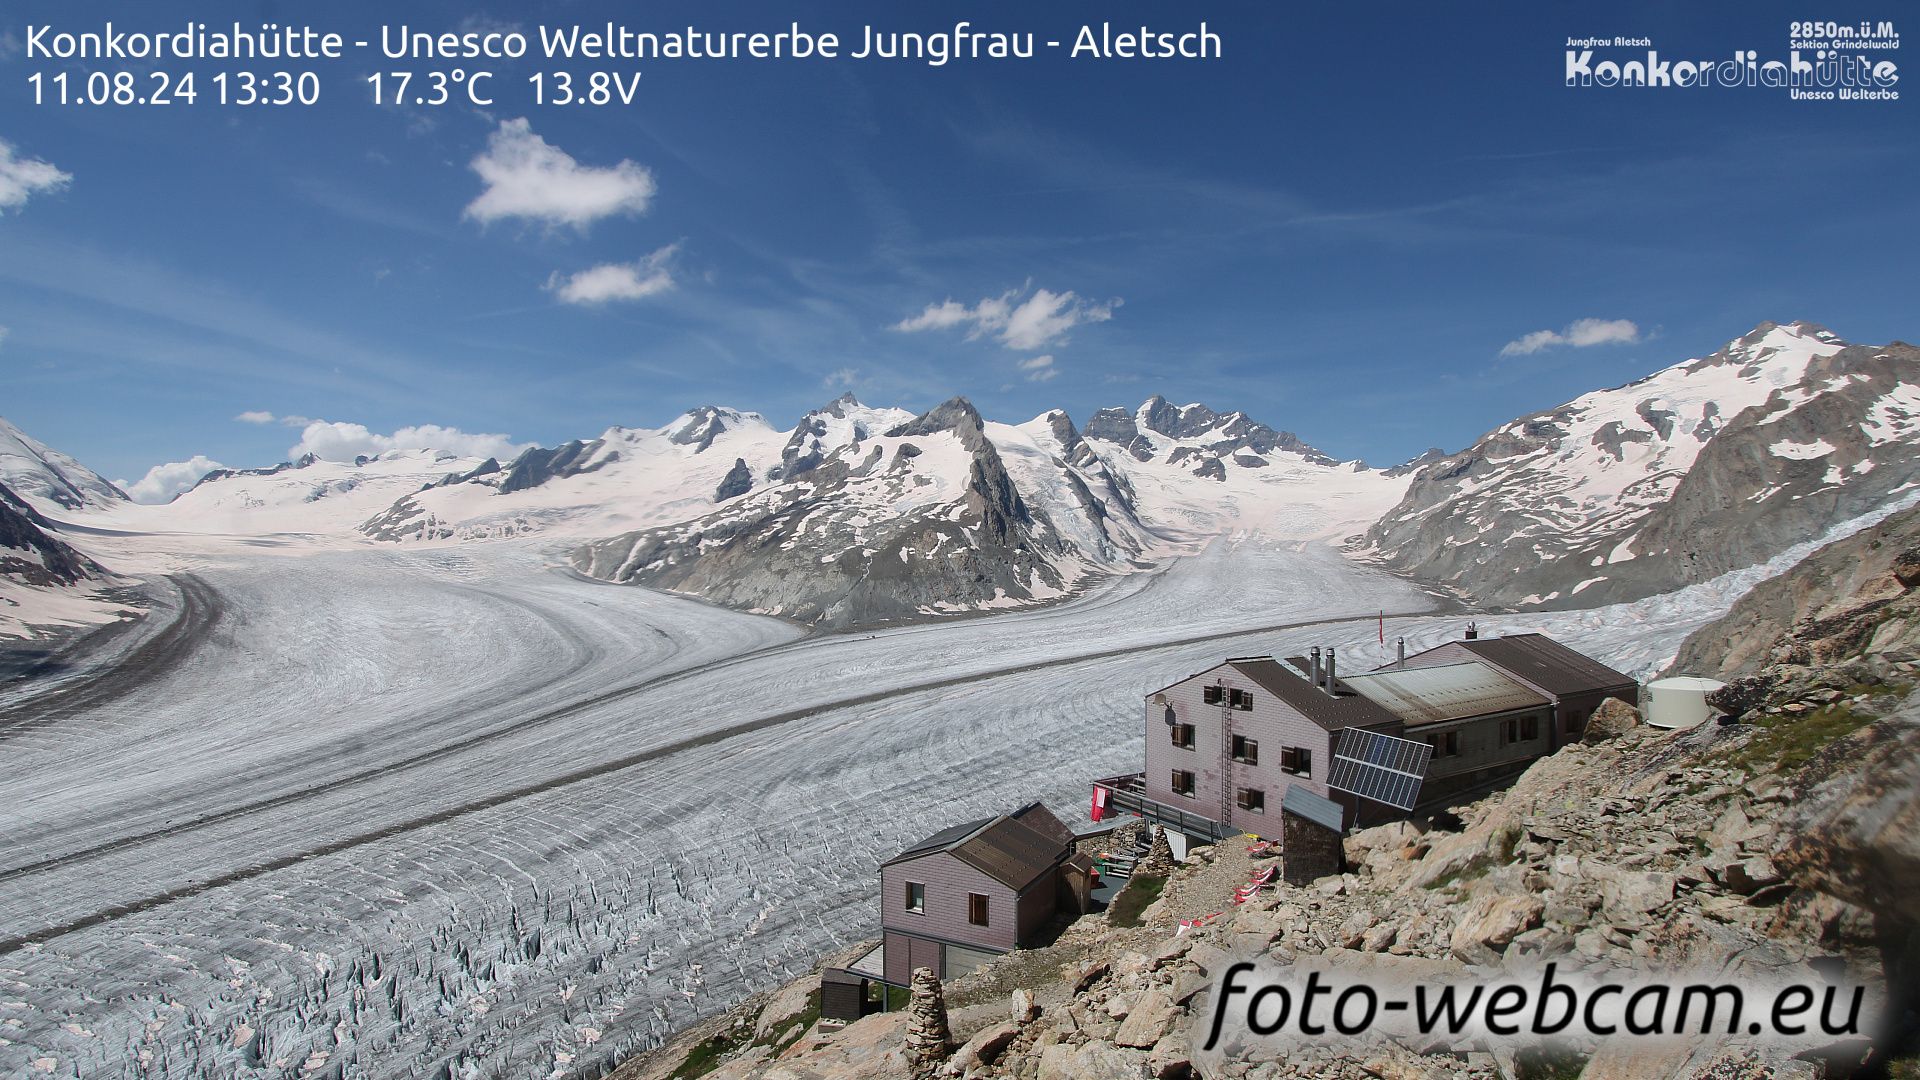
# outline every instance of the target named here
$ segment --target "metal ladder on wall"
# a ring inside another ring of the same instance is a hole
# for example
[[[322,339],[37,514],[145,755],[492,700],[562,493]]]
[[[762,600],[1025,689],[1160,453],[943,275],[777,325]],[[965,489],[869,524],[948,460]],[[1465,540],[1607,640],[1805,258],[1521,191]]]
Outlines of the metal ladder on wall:
[[[1220,782],[1220,813],[1216,820],[1224,825],[1231,820],[1230,814],[1234,803],[1234,792],[1231,773],[1233,732],[1232,727],[1233,709],[1229,703],[1230,696],[1223,690],[1221,708],[1219,767],[1218,774]]]

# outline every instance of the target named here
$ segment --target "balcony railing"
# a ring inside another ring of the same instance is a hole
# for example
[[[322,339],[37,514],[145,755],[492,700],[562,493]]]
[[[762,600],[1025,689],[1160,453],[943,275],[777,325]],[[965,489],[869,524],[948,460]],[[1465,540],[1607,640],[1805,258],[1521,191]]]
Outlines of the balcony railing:
[[[1159,802],[1146,797],[1143,772],[1095,780],[1092,786],[1108,791],[1107,806],[1110,811],[1135,813],[1151,822],[1194,836],[1217,841],[1241,834],[1242,830],[1175,806]]]

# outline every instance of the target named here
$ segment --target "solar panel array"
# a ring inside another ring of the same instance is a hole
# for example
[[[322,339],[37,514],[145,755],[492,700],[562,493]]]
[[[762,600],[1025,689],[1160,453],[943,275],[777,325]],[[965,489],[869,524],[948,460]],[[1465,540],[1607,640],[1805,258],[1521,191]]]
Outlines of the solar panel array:
[[[1344,729],[1334,754],[1328,781],[1329,787],[1409,811],[1414,808],[1431,759],[1432,747],[1425,743],[1385,735],[1359,728]]]

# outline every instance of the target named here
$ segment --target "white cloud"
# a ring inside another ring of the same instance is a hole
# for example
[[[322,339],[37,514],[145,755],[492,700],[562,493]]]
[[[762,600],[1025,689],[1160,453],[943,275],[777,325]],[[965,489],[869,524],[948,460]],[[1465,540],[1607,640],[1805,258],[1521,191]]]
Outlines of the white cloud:
[[[463,215],[485,224],[507,218],[533,219],[551,226],[568,225],[583,231],[600,219],[618,214],[637,215],[646,211],[657,188],[650,170],[626,159],[611,167],[586,166],[533,132],[525,118],[502,121],[489,138],[487,149],[472,160],[471,167],[485,183],[485,190],[466,207]]]
[[[466,457],[494,457],[507,460],[533,444],[515,444],[507,435],[464,432],[457,428],[429,424],[402,427],[390,434],[377,433],[358,423],[312,420],[303,427],[300,441],[288,450],[289,457],[296,460],[310,453],[325,460],[349,461],[361,456],[375,456],[389,451],[431,449]]]
[[[248,410],[237,414],[233,419],[239,422],[260,425],[270,424],[275,422],[277,418],[272,412],[261,410]]]
[[[1636,323],[1623,319],[1612,319],[1583,318],[1576,320],[1560,331],[1544,330],[1529,333],[1506,344],[1501,350],[1501,356],[1528,355],[1553,347],[1570,347],[1579,348],[1609,344],[1632,344],[1641,341],[1641,333]]]
[[[580,305],[595,305],[618,301],[634,301],[658,294],[672,288],[675,282],[668,264],[678,247],[671,244],[633,263],[602,264],[565,277],[556,272],[549,279],[545,287],[565,303]]]
[[[177,495],[191,488],[208,473],[226,466],[203,455],[196,455],[187,461],[165,463],[151,467],[139,482],[115,481],[116,485],[138,503],[155,504],[168,502]]]
[[[1028,372],[1027,377],[1028,381],[1037,382],[1049,381],[1059,375],[1059,370],[1055,365],[1054,357],[1050,354],[1044,354],[1021,361],[1018,366],[1023,370]]]
[[[1117,298],[1103,303],[1085,302],[1072,291],[1056,293],[1044,288],[1035,288],[1029,296],[1022,287],[968,306],[951,299],[929,305],[923,311],[892,326],[898,332],[915,332],[968,326],[968,340],[990,335],[1010,349],[1032,351],[1063,340],[1067,331],[1080,324],[1107,321],[1122,301]]]
[[[24,205],[32,194],[57,190],[66,186],[72,179],[71,175],[43,160],[18,156],[12,144],[0,138],[0,210],[15,209]]]
[[[857,384],[860,372],[850,367],[843,367],[830,372],[823,380],[823,385],[828,389],[850,389]]]

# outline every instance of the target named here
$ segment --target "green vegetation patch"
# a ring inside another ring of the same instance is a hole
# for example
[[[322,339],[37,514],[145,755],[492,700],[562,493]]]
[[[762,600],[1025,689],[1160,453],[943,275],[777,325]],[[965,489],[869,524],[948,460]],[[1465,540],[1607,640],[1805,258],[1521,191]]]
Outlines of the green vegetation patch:
[[[1111,926],[1130,928],[1142,925],[1141,915],[1147,907],[1160,897],[1167,883],[1167,877],[1160,875],[1137,875],[1129,879],[1128,884],[1115,896],[1106,914]]]
[[[1797,716],[1785,713],[1757,715],[1753,722],[1756,732],[1745,744],[1729,752],[1728,762],[1751,772],[1789,773],[1799,769],[1830,744],[1868,725],[1874,717],[1857,713],[1842,703],[1835,703]]]
[[[670,1076],[676,1080],[692,1080],[710,1073],[736,1053],[758,1046],[770,1048],[770,1057],[776,1057],[800,1039],[820,1017],[820,992],[816,989],[809,994],[806,1007],[800,1013],[784,1022],[766,1037],[743,1042],[728,1032],[719,1033],[697,1044]]]

